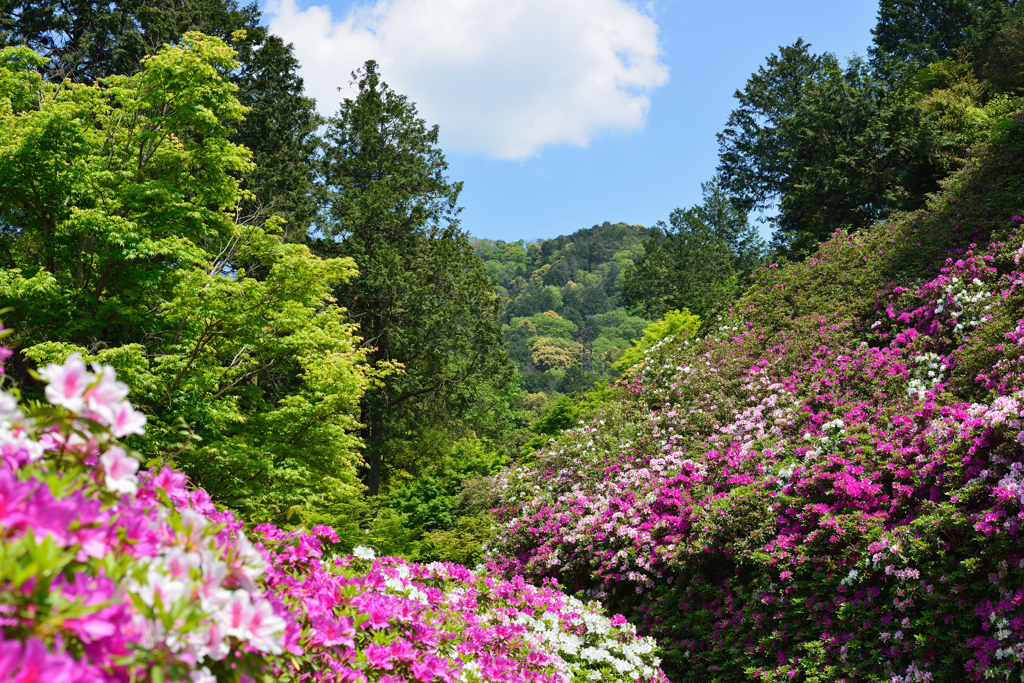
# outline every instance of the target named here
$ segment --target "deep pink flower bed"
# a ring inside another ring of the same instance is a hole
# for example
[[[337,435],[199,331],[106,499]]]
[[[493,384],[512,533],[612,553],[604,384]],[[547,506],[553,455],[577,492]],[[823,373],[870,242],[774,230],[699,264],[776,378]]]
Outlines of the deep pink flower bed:
[[[562,594],[553,580],[535,588],[517,577],[507,581],[451,564],[416,565],[397,558],[375,558],[372,550],[358,547],[352,556],[330,557],[323,541],[338,541],[329,527],[288,532],[266,524],[247,531],[233,514],[217,510],[205,491],[189,488],[185,476],[165,466],[139,472],[139,461],[118,439],[144,431],[145,420],[126,399],[128,390],[109,367],[87,367],[74,355],[62,365],[51,365],[43,371],[49,405],[24,406],[15,393],[0,390],[0,681],[22,683],[282,681],[469,681],[560,683],[579,680],[664,682],[653,641],[639,637],[622,616],[605,617],[599,607]]]
[[[1024,680],[1024,352],[1024,230],[1020,219],[1024,209],[1024,127],[1019,123],[947,184],[926,210],[853,235],[839,232],[805,263],[771,268],[705,340],[665,343],[634,369],[607,410],[549,443],[534,466],[515,469],[505,477],[501,532],[492,566],[536,578],[557,576],[568,589],[603,599],[635,620],[666,649],[666,672],[672,680],[895,681]]]

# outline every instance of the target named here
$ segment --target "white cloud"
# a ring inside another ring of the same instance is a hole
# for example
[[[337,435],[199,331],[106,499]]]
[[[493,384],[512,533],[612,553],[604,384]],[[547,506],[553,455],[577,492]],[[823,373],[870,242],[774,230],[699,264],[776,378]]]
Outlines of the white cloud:
[[[527,159],[548,144],[586,145],[595,134],[604,130],[630,131],[642,127],[651,102],[646,93],[668,81],[668,68],[662,63],[655,20],[625,0],[379,0],[373,5],[356,6],[345,18],[335,19],[328,7],[297,8],[294,0],[270,0],[266,8],[271,30],[294,44],[308,92],[317,99],[321,113],[332,114],[349,91],[350,73],[368,59],[377,59],[384,79],[395,91],[409,96],[429,124],[440,124],[444,147],[504,159]]]

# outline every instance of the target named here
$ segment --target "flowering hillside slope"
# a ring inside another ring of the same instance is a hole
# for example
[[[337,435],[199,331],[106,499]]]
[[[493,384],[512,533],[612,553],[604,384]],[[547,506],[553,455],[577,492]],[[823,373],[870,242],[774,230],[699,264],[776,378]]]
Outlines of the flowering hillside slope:
[[[139,462],[117,439],[144,432],[145,418],[125,400],[129,390],[107,365],[87,367],[75,354],[62,365],[52,364],[41,373],[50,405],[20,405],[16,393],[0,391],[0,682],[24,683],[276,681],[491,681],[555,683],[586,680],[663,682],[652,640],[640,637],[620,615],[608,619],[598,608],[562,594],[552,580],[538,589],[519,578],[504,581],[451,564],[416,565],[397,558],[379,558],[363,547],[350,557],[328,558],[322,542],[338,539],[328,527],[291,533],[263,524],[247,533],[234,515],[216,510],[205,491],[188,488],[184,475],[166,467],[139,472]]]
[[[506,474],[493,566],[536,578],[558,577],[569,589],[601,598],[631,617],[666,649],[666,672],[672,681],[899,681],[1024,680],[1024,264],[1024,168],[1024,124],[1019,120],[945,185],[924,210],[852,235],[839,231],[805,263],[767,268],[718,329],[700,341],[663,343],[634,368],[605,412],[550,441],[535,464]]]

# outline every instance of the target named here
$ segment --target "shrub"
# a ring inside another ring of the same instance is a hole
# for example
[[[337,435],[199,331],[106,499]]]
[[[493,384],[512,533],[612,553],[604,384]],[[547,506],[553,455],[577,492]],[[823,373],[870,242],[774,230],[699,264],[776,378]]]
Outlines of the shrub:
[[[612,403],[542,447],[534,463],[510,469],[503,477],[492,567],[536,578],[555,577],[580,596],[599,597],[631,617],[666,648],[666,673],[675,681],[879,681],[958,681],[1021,676],[1024,659],[1024,528],[1024,381],[1021,346],[1024,335],[1022,219],[1024,128],[1019,119],[922,209],[854,234],[838,232],[803,264],[773,265],[757,273],[757,284],[700,340],[670,340],[659,345],[619,383]]]
[[[0,392],[0,681],[57,683],[194,681],[446,681],[664,681],[651,639],[639,638],[623,617],[606,618],[599,608],[563,595],[552,580],[537,588],[518,578],[506,581],[450,564],[417,565],[398,558],[378,558],[364,547],[345,557],[329,557],[323,543],[339,541],[330,527],[287,532],[265,523],[247,531],[233,513],[218,511],[202,489],[190,489],[184,475],[169,468],[139,472],[139,460],[118,439],[143,432],[146,419],[125,400],[129,391],[109,366],[91,365],[72,355],[63,365],[51,364],[42,372],[48,404],[19,405],[17,391]]]

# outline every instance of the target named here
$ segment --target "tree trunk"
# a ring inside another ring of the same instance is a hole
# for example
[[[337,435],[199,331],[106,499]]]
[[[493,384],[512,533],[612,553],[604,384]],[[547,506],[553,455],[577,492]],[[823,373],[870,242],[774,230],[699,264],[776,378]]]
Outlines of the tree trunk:
[[[381,437],[383,430],[383,421],[380,415],[372,415],[368,421],[368,437],[364,439],[366,450],[367,479],[368,495],[374,497],[378,495],[382,468],[382,448]]]

